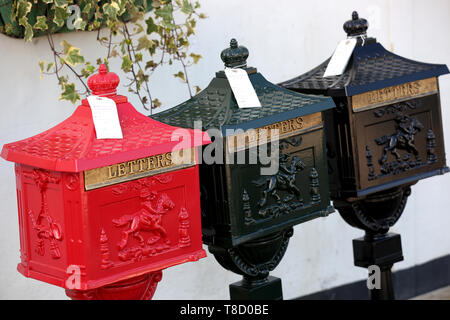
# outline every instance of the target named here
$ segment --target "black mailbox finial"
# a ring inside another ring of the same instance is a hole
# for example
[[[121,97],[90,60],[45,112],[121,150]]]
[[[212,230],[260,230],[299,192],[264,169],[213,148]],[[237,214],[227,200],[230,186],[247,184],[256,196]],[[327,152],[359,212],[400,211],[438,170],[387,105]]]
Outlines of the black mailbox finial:
[[[224,49],[221,53],[221,58],[223,62],[224,62],[226,67],[246,67],[246,61],[248,57],[249,53],[248,49],[246,47],[242,46],[238,46],[238,44],[237,40],[233,38],[230,42],[230,47],[226,49]]]
[[[344,29],[348,36],[353,36],[366,35],[366,32],[368,28],[368,22],[367,20],[363,18],[359,18],[357,11],[353,11],[352,15],[352,19],[345,22],[343,26]]]

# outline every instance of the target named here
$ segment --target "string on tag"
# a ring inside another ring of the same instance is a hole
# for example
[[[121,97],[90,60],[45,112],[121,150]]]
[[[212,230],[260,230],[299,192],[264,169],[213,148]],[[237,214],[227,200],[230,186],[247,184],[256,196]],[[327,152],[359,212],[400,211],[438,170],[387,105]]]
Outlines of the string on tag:
[[[362,46],[366,45],[365,44],[365,43],[367,36],[366,34],[361,34],[363,35],[348,36],[347,39],[356,39],[360,37],[362,40]]]
[[[245,63],[242,64],[237,66],[230,67],[232,68],[230,69],[235,69],[245,67],[248,65]],[[227,68],[229,68],[228,66]]]

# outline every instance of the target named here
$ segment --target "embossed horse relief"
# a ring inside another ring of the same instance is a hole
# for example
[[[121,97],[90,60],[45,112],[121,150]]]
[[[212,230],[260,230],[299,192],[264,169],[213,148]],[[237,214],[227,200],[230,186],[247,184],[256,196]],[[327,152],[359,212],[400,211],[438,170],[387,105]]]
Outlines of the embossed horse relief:
[[[296,175],[306,167],[305,163],[296,155],[292,157],[292,153],[284,153],[281,151],[289,145],[293,146],[297,146],[301,144],[301,138],[297,140],[299,141],[286,139],[280,143],[279,160],[279,169],[276,174],[268,176],[263,176],[257,180],[251,182],[257,187],[264,187],[261,198],[258,205],[260,209],[259,214],[261,217],[274,216],[276,217],[282,213],[287,213],[296,208],[303,205],[303,200],[300,189],[296,185]],[[269,196],[273,197],[276,201],[276,205],[272,205],[266,206],[269,200]],[[280,196],[280,191],[288,192],[284,197]]]
[[[415,135],[424,128],[417,118],[412,118],[406,115],[399,115],[395,118],[396,124],[396,131],[394,134],[387,136],[382,136],[382,137],[374,140],[379,145],[386,145],[383,150],[383,154],[379,161],[381,165],[385,164],[388,158],[388,151],[395,156],[397,161],[406,161],[410,159],[412,154],[414,155],[417,161],[421,161],[418,151],[414,143],[415,141]],[[401,157],[397,149],[406,150],[407,154]]]
[[[305,165],[298,156],[293,156],[290,165],[287,164],[290,154],[281,154],[280,157],[279,170],[277,174],[266,177],[263,177],[253,182],[257,187],[266,186],[262,193],[262,197],[259,203],[260,208],[265,206],[268,200],[269,195],[273,196],[278,201],[288,202],[297,197],[297,199],[301,201],[301,196],[300,191],[295,184],[297,173],[304,169]],[[290,193],[282,200],[278,193],[281,189]]]
[[[130,215],[124,215],[117,219],[113,219],[112,222],[116,227],[122,227],[126,226],[126,230],[122,231],[122,239],[117,245],[120,250],[119,257],[123,260],[127,260],[141,256],[146,256],[151,255],[169,248],[170,242],[167,236],[167,231],[162,225],[162,215],[166,213],[176,206],[166,193],[157,194],[156,192],[150,192],[146,189],[141,191],[142,204],[142,208]],[[139,247],[126,248],[129,242],[130,235],[139,241]],[[152,234],[146,240],[142,234],[143,232]]]

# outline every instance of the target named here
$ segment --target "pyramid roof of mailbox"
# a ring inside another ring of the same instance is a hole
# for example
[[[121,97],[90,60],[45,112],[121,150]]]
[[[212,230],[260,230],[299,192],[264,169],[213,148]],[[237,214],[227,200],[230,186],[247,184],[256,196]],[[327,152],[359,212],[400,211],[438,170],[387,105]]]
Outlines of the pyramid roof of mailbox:
[[[404,58],[387,50],[373,38],[367,38],[366,33],[369,25],[367,20],[359,17],[358,13],[355,10],[352,15],[352,19],[345,22],[343,27],[348,36],[357,39],[357,44],[351,56],[343,74],[334,76],[323,77],[331,57],[312,70],[294,78],[279,84],[284,87],[293,90],[309,93],[320,94],[324,94],[328,96],[350,96],[387,87],[438,76],[444,74],[449,73],[447,66],[442,64],[432,64],[420,62]]]
[[[185,102],[166,111],[155,114],[152,118],[165,123],[186,128],[194,128],[194,121],[202,121],[203,130],[214,128],[222,129],[224,136],[226,128],[235,129],[239,128],[245,130],[264,126],[268,124],[333,108],[334,104],[330,98],[301,94],[287,90],[268,81],[254,69],[249,69],[249,78],[261,103],[261,107],[247,108],[239,108],[224,72],[218,72],[207,88],[194,97]]]
[[[268,81],[254,68],[248,68],[246,62],[249,52],[245,46],[238,46],[237,40],[233,39],[230,42],[230,47],[222,51],[221,58],[228,68],[241,68],[247,71],[248,76],[261,104],[261,107],[245,108],[239,108],[227,78],[224,71],[219,71],[206,88],[194,97],[183,103],[163,112],[157,113],[151,117],[165,123],[186,128],[195,128],[195,121],[200,121],[203,129],[217,128],[221,130],[223,135],[227,134],[226,129],[238,129],[247,130],[253,128],[257,128],[296,117],[318,112],[335,107],[331,98],[306,95],[287,90]]]
[[[327,77],[323,77],[331,57],[317,67],[306,73],[287,81],[280,83],[281,86],[293,90],[298,90],[306,92],[323,93],[332,96],[350,96],[399,84],[438,76],[444,74],[449,73],[447,66],[440,64],[431,64],[419,62],[407,59],[397,55],[385,49],[381,44],[375,42],[363,45],[360,45],[355,48],[345,71],[342,75]]]
[[[126,97],[115,95],[115,88],[114,93],[108,96],[116,102],[119,119],[124,139],[97,139],[91,109],[86,98],[71,116],[56,126],[44,132],[23,140],[4,145],[1,156],[7,160],[49,170],[69,172],[78,172],[173,151],[174,146],[180,142],[171,140],[172,134],[177,128],[155,121],[140,113],[128,102]],[[192,147],[209,142],[209,137],[198,131],[203,140],[194,139],[194,130],[190,130]]]

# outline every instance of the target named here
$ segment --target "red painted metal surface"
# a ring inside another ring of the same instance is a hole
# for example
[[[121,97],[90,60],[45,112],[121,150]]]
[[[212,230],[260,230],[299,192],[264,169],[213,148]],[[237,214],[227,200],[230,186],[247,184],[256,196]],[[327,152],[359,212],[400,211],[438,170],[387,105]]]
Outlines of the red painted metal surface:
[[[119,78],[100,67],[100,74],[89,78],[89,84],[94,92],[108,96],[116,101],[120,121],[124,139],[97,140],[90,109],[86,99],[71,117],[46,132],[21,141],[4,145],[1,156],[16,163],[15,167],[21,249],[21,261],[17,269],[26,276],[65,288],[68,296],[74,299],[151,299],[161,276],[161,270],[184,262],[195,261],[206,256],[202,246],[200,211],[200,191],[197,165],[102,187],[86,191],[83,171],[169,152],[180,141],[171,141],[171,134],[176,128],[159,123],[139,113],[126,101],[126,97],[114,95]],[[206,133],[191,131],[192,147],[210,142]]]
[[[177,128],[156,121],[136,111],[134,107],[128,103],[126,97],[111,94],[110,85],[103,81],[106,75],[93,75],[90,79],[100,76],[100,82],[90,81],[89,85],[95,85],[95,92],[112,99],[116,101],[119,118],[123,134],[123,139],[96,139],[95,130],[89,105],[86,98],[69,118],[52,128],[38,135],[16,142],[4,145],[1,155],[5,160],[38,167],[43,169],[66,172],[78,172],[163,153],[171,151],[180,141],[171,141],[172,134]],[[183,129],[191,135],[191,147],[196,147],[210,142],[209,135],[199,130]],[[102,84],[106,89],[100,90]],[[119,82],[115,82],[116,87]]]
[[[66,295],[70,297],[73,300],[151,300],[156,290],[158,282],[161,281],[162,275],[161,271],[155,272],[132,278],[128,280],[121,281],[110,285],[95,289],[83,291],[66,289]]]

